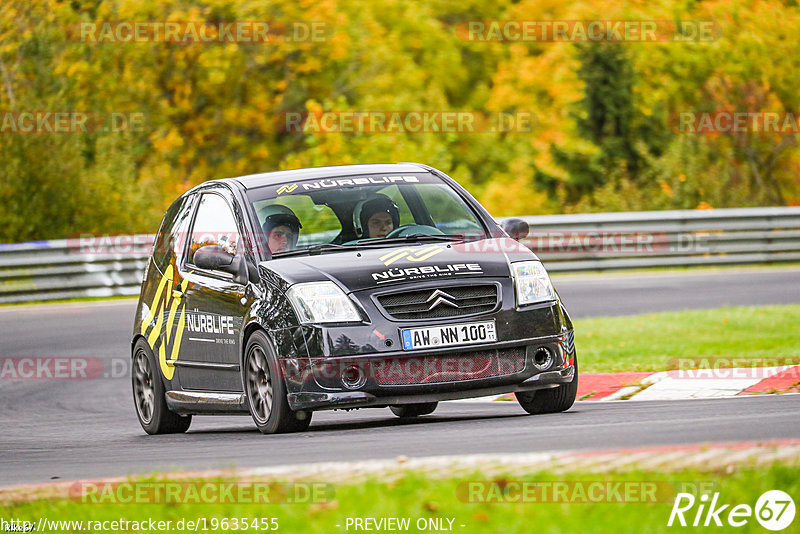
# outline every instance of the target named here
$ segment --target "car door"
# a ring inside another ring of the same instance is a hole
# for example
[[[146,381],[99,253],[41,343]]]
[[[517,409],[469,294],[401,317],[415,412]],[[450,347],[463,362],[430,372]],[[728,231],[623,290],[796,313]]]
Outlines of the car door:
[[[175,369],[173,363],[180,358],[182,343],[184,307],[180,298],[175,298],[180,294],[181,280],[178,268],[186,246],[186,241],[195,207],[196,195],[190,194],[179,198],[168,210],[154,244],[152,259],[146,270],[141,295],[140,306],[137,313],[135,330],[145,336],[157,359],[161,372],[166,379],[173,380]]]
[[[226,190],[219,188],[201,193],[180,272],[183,292],[182,297],[186,304],[185,325],[181,357],[175,365],[178,369],[181,387],[187,390],[234,392],[243,391],[240,375],[239,342],[243,319],[249,302],[246,296],[246,287],[234,281],[231,274],[220,271],[202,269],[193,264],[194,254],[201,246],[212,245],[222,246],[232,254],[243,251],[247,240],[242,240],[242,222],[234,210],[235,200]]]

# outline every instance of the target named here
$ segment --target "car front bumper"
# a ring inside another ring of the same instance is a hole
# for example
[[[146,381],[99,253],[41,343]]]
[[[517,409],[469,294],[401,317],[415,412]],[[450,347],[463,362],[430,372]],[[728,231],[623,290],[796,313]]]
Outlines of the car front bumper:
[[[575,369],[572,364],[559,370],[543,372],[532,376],[518,383],[472,389],[461,389],[443,392],[378,395],[364,391],[316,392],[301,392],[288,394],[288,400],[292,410],[315,410],[346,409],[366,407],[383,407],[395,405],[443,401],[539,390],[552,388],[572,382],[575,378]]]
[[[498,343],[465,351],[443,349],[420,354],[399,353],[389,356],[382,354],[361,355],[354,357],[318,359],[302,380],[295,381],[295,388],[288,393],[288,401],[292,410],[315,410],[386,406],[460,399],[552,388],[575,380],[574,347],[561,335],[514,342]],[[544,369],[536,365],[536,355],[541,348],[547,348],[553,359]],[[363,380],[350,388],[343,379],[356,375],[350,371],[358,369]],[[504,361],[502,355],[511,355]]]

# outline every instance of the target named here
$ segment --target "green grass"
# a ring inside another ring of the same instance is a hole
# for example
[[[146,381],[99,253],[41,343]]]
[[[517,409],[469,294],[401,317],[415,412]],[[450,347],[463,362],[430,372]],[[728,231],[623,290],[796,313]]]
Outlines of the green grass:
[[[623,317],[582,319],[574,321],[576,336],[576,346],[582,372],[661,371],[674,367],[675,358],[725,358],[747,359],[755,366],[766,366],[778,364],[787,359],[800,364],[800,338],[797,334],[800,323],[800,305],[788,305],[671,312]],[[732,367],[724,359],[714,363],[720,367]]]
[[[141,521],[148,518],[176,522],[183,519],[205,518],[210,531],[212,518],[277,518],[280,532],[301,533],[354,532],[353,528],[345,529],[347,517],[410,517],[413,525],[419,519],[453,518],[453,531],[467,533],[520,533],[607,532],[616,534],[692,530],[666,526],[678,487],[699,497],[703,492],[687,488],[706,488],[707,493],[720,492],[720,503],[755,505],[758,496],[767,490],[779,489],[797,497],[800,493],[800,468],[775,464],[758,468],[740,468],[724,474],[693,471],[660,472],[630,472],[622,474],[553,474],[541,473],[519,476],[486,477],[479,474],[439,479],[417,472],[406,474],[393,481],[350,482],[330,487],[330,499],[323,502],[295,504],[95,504],[66,499],[50,500],[43,499],[19,504],[7,504],[0,512],[3,519],[16,518],[36,522],[42,517],[52,520],[104,521],[122,519]],[[477,481],[494,482],[497,489],[513,481],[540,482],[576,482],[585,487],[591,482],[644,482],[657,484],[659,489],[653,493],[655,499],[635,499],[631,502],[519,502],[503,503],[469,502],[465,484]],[[738,532],[763,532],[753,517]],[[711,533],[734,529],[704,528]],[[687,513],[690,523],[694,516]],[[418,532],[413,526],[408,531]]]

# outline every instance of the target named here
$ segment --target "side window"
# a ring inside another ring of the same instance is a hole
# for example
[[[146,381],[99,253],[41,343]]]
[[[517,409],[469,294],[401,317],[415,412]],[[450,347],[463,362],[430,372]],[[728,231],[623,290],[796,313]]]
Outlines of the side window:
[[[473,215],[470,209],[461,198],[457,196],[445,186],[434,184],[422,184],[418,189],[428,211],[437,228],[447,234],[454,234],[479,230],[482,226]]]
[[[194,195],[187,197],[183,197],[174,202],[166,212],[158,235],[154,244],[153,259],[156,266],[163,274],[170,263],[176,263],[176,258],[180,257],[185,246],[189,222],[191,218],[192,210],[196,197]]]
[[[325,205],[318,205],[307,195],[294,194],[255,204],[260,227],[270,212],[270,206],[281,206],[287,208],[293,212],[302,225],[297,243],[298,247],[321,243],[329,243],[341,230],[341,224],[332,209]]]
[[[194,254],[199,248],[209,245],[220,245],[232,254],[236,254],[237,245],[240,237],[235,217],[229,205],[222,196],[211,193],[205,193],[201,197],[192,231],[187,263],[193,264]]]

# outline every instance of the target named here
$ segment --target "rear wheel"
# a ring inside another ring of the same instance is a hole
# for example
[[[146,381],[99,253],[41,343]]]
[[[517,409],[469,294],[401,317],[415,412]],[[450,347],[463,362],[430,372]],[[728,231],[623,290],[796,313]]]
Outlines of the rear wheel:
[[[539,414],[563,412],[569,409],[574,403],[577,394],[578,382],[578,363],[577,356],[574,356],[574,377],[571,383],[561,385],[556,388],[516,393],[516,398],[524,410],[531,414]]]
[[[294,412],[289,407],[285,385],[278,367],[277,359],[270,343],[263,332],[257,331],[248,340],[245,355],[244,377],[246,398],[251,415],[260,432],[267,434],[294,432],[306,430],[310,424],[312,412]]]
[[[164,386],[160,376],[157,372],[158,368],[153,354],[149,346],[143,339],[139,339],[134,347],[132,363],[132,387],[137,416],[142,427],[149,434],[157,434],[180,433],[185,432],[190,426],[192,417],[179,415],[169,410],[166,403]]]
[[[432,402],[428,403],[424,403],[392,406],[390,408],[394,415],[402,418],[419,417],[417,416],[427,415],[435,411],[438,405],[438,402]]]

